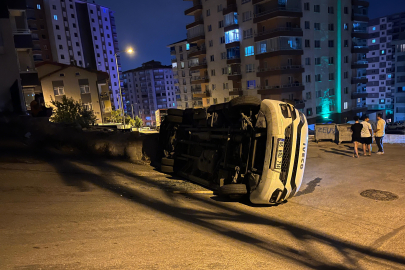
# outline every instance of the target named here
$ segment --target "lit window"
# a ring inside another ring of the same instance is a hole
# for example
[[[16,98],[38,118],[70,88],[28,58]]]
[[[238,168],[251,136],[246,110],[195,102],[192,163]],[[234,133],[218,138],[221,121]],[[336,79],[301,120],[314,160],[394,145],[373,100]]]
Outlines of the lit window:
[[[187,43],[186,46],[186,47],[187,52],[190,48],[190,44]]]
[[[372,43],[375,43],[377,41],[374,39],[373,38]]]
[[[41,9],[41,5],[39,4],[37,4],[37,9],[40,10]]]
[[[241,40],[239,38],[239,29],[235,29],[227,32],[225,32],[225,43],[227,44]]]
[[[54,20],[58,20],[58,19],[57,15],[54,15]]]
[[[249,47],[245,47],[245,56],[250,56],[254,55],[254,46],[247,46]]]
[[[66,94],[64,92],[64,87],[62,86],[58,87],[54,87],[54,95],[57,96]]]
[[[106,13],[106,9],[104,7],[103,12]]]
[[[376,29],[376,27],[372,27],[374,28],[371,30],[375,31]]]
[[[344,109],[348,109],[348,102],[344,102]]]
[[[392,75],[390,74],[388,74],[388,78],[392,78]]]

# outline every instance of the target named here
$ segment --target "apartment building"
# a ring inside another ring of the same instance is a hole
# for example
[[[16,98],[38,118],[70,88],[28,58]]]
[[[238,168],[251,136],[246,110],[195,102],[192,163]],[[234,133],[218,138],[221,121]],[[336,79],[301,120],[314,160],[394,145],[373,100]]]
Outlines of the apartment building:
[[[393,35],[393,21],[387,19],[388,17],[375,18],[377,19],[370,20],[368,28],[369,37],[368,39],[369,53],[367,53],[367,61],[368,65],[367,72],[367,76],[368,82],[366,91],[367,93],[366,103],[369,111],[385,111],[388,118],[392,117],[394,110],[394,96],[395,72],[394,57],[395,51],[392,47]]]
[[[29,19],[29,26],[32,31],[35,49],[34,54],[36,62],[47,61],[53,61],[68,65],[72,64],[81,67],[107,72],[110,76],[110,97],[113,102],[113,109],[119,109],[121,102],[118,81],[118,77],[121,71],[120,59],[117,55],[118,65],[118,71],[116,65],[116,60],[115,55],[119,50],[114,13],[110,8],[99,5],[93,1],[79,0],[27,0]]]
[[[132,111],[134,116],[136,115],[142,118],[144,125],[149,126],[156,126],[156,116],[155,114],[158,109],[175,108],[177,107],[175,83],[175,80],[173,76],[172,66],[166,66],[157,61],[152,60],[148,62],[143,63],[141,67],[123,72],[123,84],[128,94],[127,104],[132,108],[128,110]]]
[[[187,41],[190,47],[188,55],[188,65],[192,73],[191,85],[200,87],[204,95],[203,106],[223,102],[237,96],[248,95],[287,101],[295,105],[306,114],[310,123],[331,121],[346,122],[356,114],[361,115],[367,111],[365,96],[365,91],[367,82],[365,61],[368,50],[367,44],[368,2],[359,0],[220,0],[193,0],[190,8],[185,11],[185,15],[193,16],[195,21],[187,25]]]
[[[24,112],[31,109],[29,105],[34,98],[35,93],[41,93],[41,88],[34,62],[33,55],[33,44],[30,30],[28,27],[26,2],[23,0],[9,0],[0,2],[0,96],[0,111],[5,111]]]
[[[92,110],[97,118],[97,123],[101,123],[110,116],[111,110],[111,104],[109,99],[103,99],[103,94],[108,88],[106,83],[109,77],[108,73],[84,68],[76,66],[50,62],[42,62],[37,65],[38,74],[40,78],[44,100],[47,106],[52,106],[52,100],[61,101],[63,97],[71,98],[82,103],[85,108]]]
[[[392,65],[393,72],[395,72],[392,77],[395,78],[395,85],[391,88],[393,95],[392,100],[393,102],[395,98],[394,107],[392,121],[395,122],[401,121],[405,121],[405,33],[402,33],[397,36],[397,33],[395,39],[392,43],[392,47],[395,51],[395,56],[394,61]],[[405,25],[405,18],[404,23]]]
[[[176,97],[177,104],[177,108],[183,109],[197,107],[202,107],[202,98],[197,96],[201,94],[202,90],[200,86],[193,86],[191,83],[192,74],[190,70],[188,58],[188,54],[198,50],[198,49],[195,45],[190,52],[190,46],[187,41],[187,39],[168,45],[167,47],[171,49],[170,50],[172,66]],[[195,97],[192,95],[195,94]]]

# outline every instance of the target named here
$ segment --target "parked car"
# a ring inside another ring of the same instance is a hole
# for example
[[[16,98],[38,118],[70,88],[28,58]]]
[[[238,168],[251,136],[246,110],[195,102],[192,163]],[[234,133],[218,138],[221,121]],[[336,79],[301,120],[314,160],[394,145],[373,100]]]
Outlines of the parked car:
[[[405,123],[403,122],[394,122],[396,123],[388,124],[386,125],[386,129],[389,130],[401,130],[405,129]]]
[[[251,202],[257,204],[278,204],[294,196],[300,188],[304,173],[308,141],[308,124],[305,116],[290,104],[273,100],[260,100],[254,97],[246,96],[233,99],[227,103],[213,105],[208,108],[179,110],[170,108],[160,128],[160,139],[161,171],[167,173],[174,173],[215,190],[220,194],[235,198],[249,196]]]

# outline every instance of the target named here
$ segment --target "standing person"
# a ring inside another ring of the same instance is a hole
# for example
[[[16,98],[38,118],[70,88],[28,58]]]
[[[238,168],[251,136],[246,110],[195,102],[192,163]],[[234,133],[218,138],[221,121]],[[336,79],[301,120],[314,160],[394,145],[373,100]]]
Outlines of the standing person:
[[[359,157],[358,152],[358,146],[360,142],[361,144],[361,132],[363,128],[363,125],[359,123],[359,117],[357,116],[354,117],[355,125],[354,123],[351,127],[352,132],[352,140],[354,144],[354,153],[353,157],[357,158]]]
[[[383,140],[385,133],[386,122],[382,119],[382,115],[380,112],[377,116],[377,127],[375,131],[375,137],[378,148],[378,150],[377,154],[379,155],[384,154],[383,144]]]
[[[368,151],[368,156],[372,156],[371,155],[371,151],[372,137],[372,128],[370,123],[368,123],[369,121],[369,117],[365,115],[364,119],[365,120],[361,123],[363,127],[361,131],[361,139],[363,146],[363,150],[364,156],[367,156],[366,153],[366,148]]]

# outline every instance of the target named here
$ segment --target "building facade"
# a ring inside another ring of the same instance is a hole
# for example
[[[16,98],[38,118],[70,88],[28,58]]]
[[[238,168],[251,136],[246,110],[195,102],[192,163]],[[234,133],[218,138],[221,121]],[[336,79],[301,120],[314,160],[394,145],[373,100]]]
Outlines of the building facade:
[[[51,101],[61,101],[63,97],[72,98],[75,100],[80,102],[86,108],[94,111],[94,113],[97,118],[97,123],[102,123],[104,119],[108,117],[111,110],[111,103],[108,104],[109,100],[102,100],[103,92],[107,86],[107,81],[109,76],[106,72],[94,71],[76,66],[49,62],[41,62],[37,67],[39,78],[41,82],[44,99],[47,106],[52,107]]]
[[[29,18],[29,23],[34,38],[35,54],[35,58],[37,62],[54,60],[53,61],[69,65],[73,64],[82,67],[107,72],[110,76],[110,97],[113,102],[113,109],[120,109],[121,102],[118,81],[118,77],[121,71],[119,54],[115,57],[119,50],[114,13],[110,8],[95,4],[93,1],[79,0],[26,0],[30,3]]]
[[[131,108],[128,114],[141,117],[145,126],[156,126],[156,111],[160,109],[177,108],[175,81],[172,70],[172,66],[166,66],[157,61],[151,61],[149,62],[143,63],[141,67],[123,72],[124,81],[123,82],[125,90],[128,94],[127,106]]]
[[[34,98],[35,93],[41,93],[41,88],[34,62],[33,55],[33,44],[30,30],[28,27],[26,2],[23,0],[9,0],[0,2],[0,97],[0,111],[5,111],[24,112],[30,109],[29,104]]]
[[[201,88],[203,95],[203,106],[224,102],[237,96],[248,95],[287,101],[295,105],[306,114],[311,123],[328,121],[345,122],[355,115],[362,115],[367,109],[365,99],[367,82],[365,61],[368,50],[367,42],[368,2],[359,0],[231,0],[205,1],[193,0],[190,8],[185,11],[185,15],[194,16],[194,21],[186,26],[187,32],[187,41],[190,47],[188,54],[188,66],[192,73],[191,85]]]
[[[394,96],[391,98],[394,102],[394,106],[393,119],[394,122],[405,121],[405,33],[401,33],[392,43],[392,46],[395,51],[395,56],[394,61],[392,67],[394,73],[392,78],[395,78],[395,86],[390,88]]]
[[[392,46],[393,36],[393,22],[386,17],[383,17],[374,19],[369,22],[368,30],[369,34],[368,45],[370,50],[367,56],[368,67],[367,72],[367,78],[368,78],[366,103],[369,111],[376,111],[381,110],[385,111],[387,116],[389,117],[393,115],[394,108],[395,68],[395,50]]]
[[[193,94],[201,94],[201,88],[196,86],[192,86],[191,82],[192,74],[189,67],[188,62],[188,55],[190,52],[190,47],[186,39],[169,45],[168,46],[170,49],[170,53],[172,56],[172,60],[171,58],[173,72],[174,82],[176,94],[177,108],[183,109],[197,107],[202,107],[202,98],[193,97]]]

